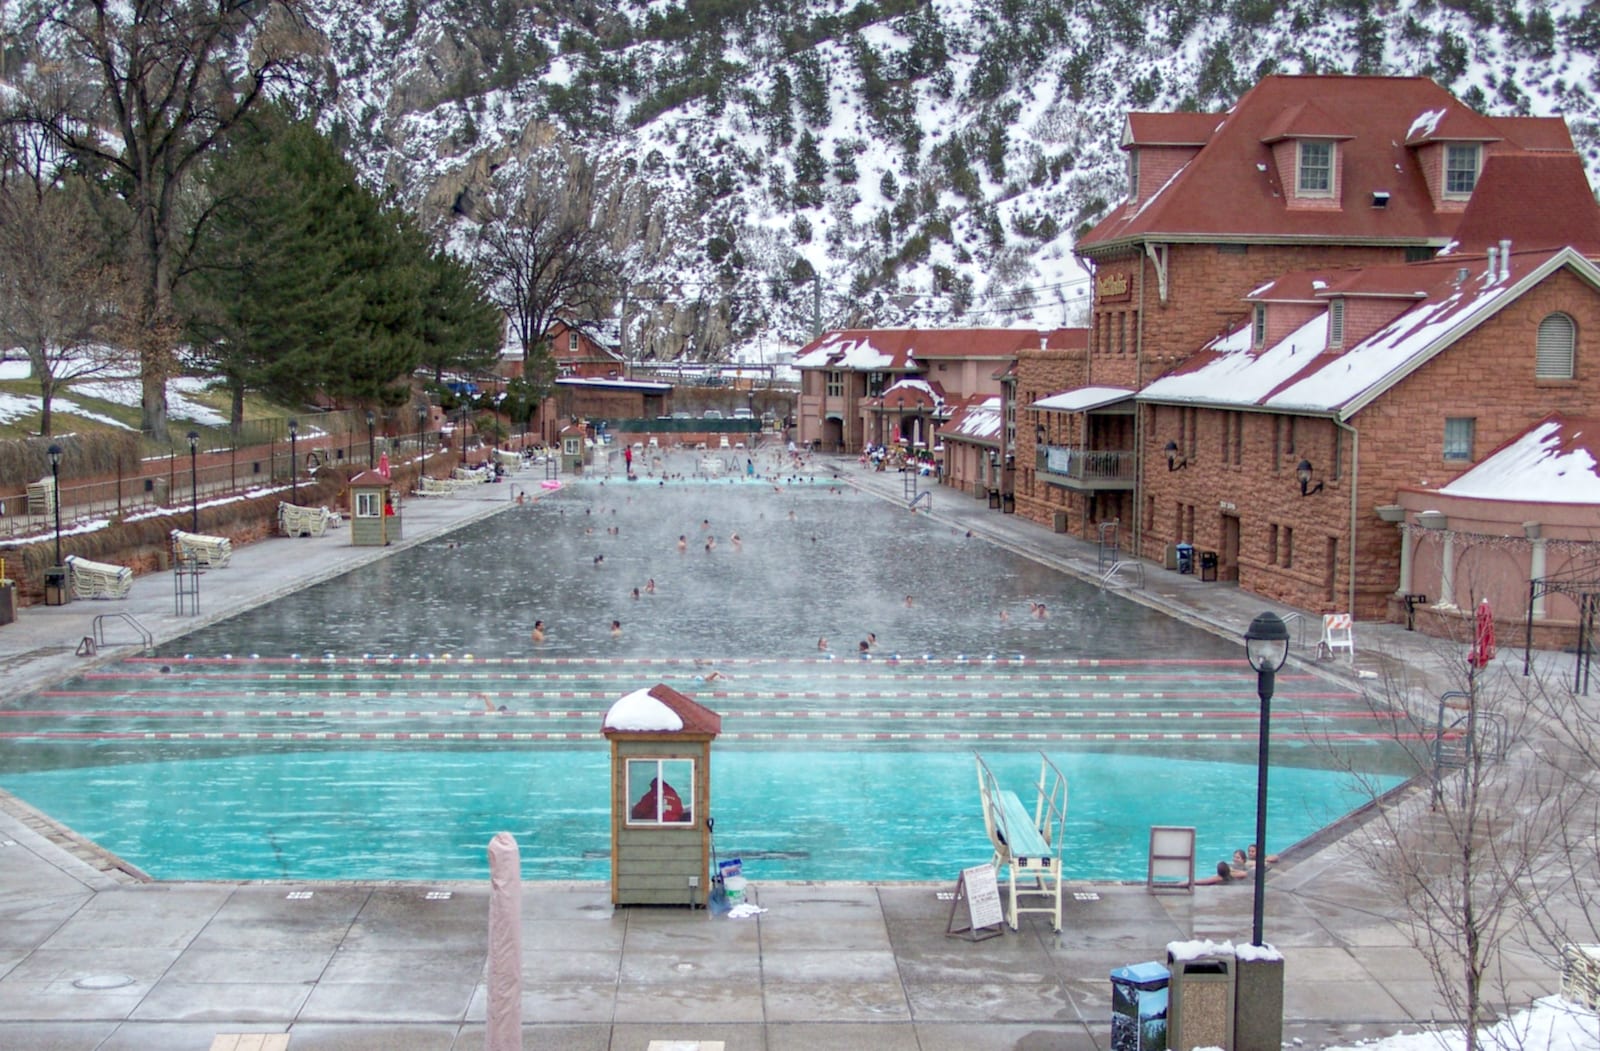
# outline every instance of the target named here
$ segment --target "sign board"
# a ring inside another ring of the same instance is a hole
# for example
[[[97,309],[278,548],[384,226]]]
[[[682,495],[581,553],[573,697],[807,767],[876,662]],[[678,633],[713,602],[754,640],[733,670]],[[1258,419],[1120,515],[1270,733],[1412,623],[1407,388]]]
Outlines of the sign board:
[[[995,869],[991,864],[983,864],[962,870],[957,885],[946,935],[962,934],[975,941],[1002,934],[1004,918]],[[958,926],[958,914],[964,910],[966,914],[966,926]]]
[[[1150,891],[1179,891],[1191,893],[1194,885],[1194,861],[1196,832],[1193,827],[1151,826],[1147,886]]]

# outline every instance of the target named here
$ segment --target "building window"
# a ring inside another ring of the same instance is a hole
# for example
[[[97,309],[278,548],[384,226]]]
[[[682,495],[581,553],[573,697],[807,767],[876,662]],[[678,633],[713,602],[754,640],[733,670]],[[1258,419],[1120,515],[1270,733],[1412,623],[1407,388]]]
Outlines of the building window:
[[[1436,250],[1431,246],[1422,245],[1422,246],[1413,245],[1405,247],[1404,262],[1424,262],[1435,258]]]
[[[1126,352],[1126,322],[1127,318],[1125,313],[1119,313],[1117,316],[1117,353],[1121,354]]]
[[[1334,298],[1329,303],[1328,342],[1329,346],[1335,348],[1342,347],[1344,342],[1345,303],[1344,298]]]
[[[1443,458],[1447,461],[1468,461],[1472,460],[1475,418],[1446,418],[1445,423],[1443,449]]]
[[[1252,344],[1254,348],[1259,349],[1263,347],[1266,339],[1266,308],[1265,304],[1258,303],[1254,305],[1253,312]]]
[[[1446,147],[1444,192],[1446,196],[1468,197],[1475,187],[1478,174],[1481,151],[1480,145],[1451,145]]]
[[[355,495],[355,516],[359,518],[374,518],[381,517],[383,508],[381,493],[369,491],[357,491]]]
[[[580,338],[579,334],[575,329],[568,332],[568,347],[570,352],[577,352],[580,348]]]
[[[1332,142],[1306,142],[1299,143],[1297,182],[1297,194],[1301,196],[1331,196],[1333,191],[1333,161],[1334,147]]]
[[[1139,194],[1139,163],[1138,150],[1129,150],[1128,159],[1129,198],[1137,201]]]
[[[867,393],[869,397],[881,397],[887,382],[887,374],[880,372],[873,372],[868,374],[867,381]]]
[[[687,825],[693,822],[694,761],[690,759],[652,759],[630,759],[626,761],[627,798],[629,802],[628,825]]]
[[[1281,543],[1280,547],[1281,563],[1282,568],[1292,568],[1293,562],[1293,528],[1285,525],[1281,531]]]
[[[1279,525],[1270,523],[1268,535],[1268,548],[1267,555],[1269,564],[1276,565],[1279,557]]]
[[[840,371],[828,371],[826,375],[826,396],[831,397],[842,397],[844,393],[844,374]]]
[[[1557,311],[1545,317],[1538,328],[1535,376],[1541,379],[1573,379],[1575,374],[1575,345],[1576,327],[1572,317]]]

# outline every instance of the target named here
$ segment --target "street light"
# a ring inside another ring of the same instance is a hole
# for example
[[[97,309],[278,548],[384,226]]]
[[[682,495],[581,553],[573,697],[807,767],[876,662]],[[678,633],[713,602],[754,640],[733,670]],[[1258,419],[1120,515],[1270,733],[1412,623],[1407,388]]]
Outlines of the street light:
[[[467,422],[469,410],[467,406],[463,404],[460,416],[461,446],[460,463],[463,468],[466,464],[467,444]]]
[[[1255,869],[1252,945],[1261,946],[1264,911],[1265,872],[1267,867],[1266,814],[1271,701],[1274,694],[1276,674],[1286,662],[1290,639],[1286,623],[1276,613],[1266,612],[1255,617],[1244,636],[1248,661],[1257,674],[1260,703],[1260,727],[1258,739],[1258,775],[1255,844],[1257,855]]]
[[[375,418],[375,413],[371,410],[366,411],[366,418],[369,434],[369,469],[375,462],[374,430]]]
[[[52,444],[47,451],[51,465],[55,528],[55,566],[59,568],[62,564],[61,547],[61,519],[60,515],[61,499],[59,480],[59,465],[63,449],[58,444]]]
[[[200,435],[196,430],[190,430],[187,435],[191,456],[191,532],[199,533],[197,494],[197,448]]]
[[[297,438],[298,424],[296,418],[289,418],[287,425],[291,442],[291,504],[297,504]]]

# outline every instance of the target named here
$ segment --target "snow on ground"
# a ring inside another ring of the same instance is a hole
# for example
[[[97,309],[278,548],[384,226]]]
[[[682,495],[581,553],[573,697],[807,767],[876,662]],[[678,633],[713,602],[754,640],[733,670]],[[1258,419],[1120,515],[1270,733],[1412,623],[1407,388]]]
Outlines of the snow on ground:
[[[1480,1031],[1478,1046],[1486,1051],[1591,1051],[1600,1046],[1600,1018],[1592,1011],[1558,997],[1547,997],[1536,1001],[1531,1009],[1516,1014],[1492,1027]],[[1462,1051],[1466,1046],[1465,1035],[1460,1029],[1440,1032],[1430,1031],[1398,1035],[1360,1044],[1359,1051]],[[1337,1047],[1331,1051],[1348,1051]]]
[[[135,377],[101,378],[71,382],[64,393],[52,399],[52,412],[58,415],[68,415],[130,430],[124,422],[85,409],[71,397],[72,393],[130,407],[139,405],[141,397],[140,381]],[[194,397],[206,390],[212,381],[198,377],[175,377],[168,382],[168,408],[171,416],[206,426],[226,426],[228,418]],[[35,395],[23,395],[0,392],[0,423],[10,423],[40,412],[40,398]],[[31,374],[29,362],[14,360],[0,361],[0,381],[27,380]]]

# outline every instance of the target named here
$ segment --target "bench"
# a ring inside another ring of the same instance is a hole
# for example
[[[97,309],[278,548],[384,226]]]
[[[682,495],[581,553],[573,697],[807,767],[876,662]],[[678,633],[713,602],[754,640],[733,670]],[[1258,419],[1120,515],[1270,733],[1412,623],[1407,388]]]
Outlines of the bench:
[[[232,548],[231,541],[224,537],[197,534],[174,529],[171,534],[174,549],[179,559],[191,562],[198,566],[218,569],[227,567],[231,559]]]
[[[1067,780],[1042,753],[1040,773],[1034,789],[1031,807],[1016,792],[1002,788],[981,756],[975,756],[985,827],[995,853],[991,862],[996,869],[1006,868],[1008,893],[1005,908],[1006,922],[1017,931],[1020,913],[1037,912],[1049,915],[1053,932],[1061,931],[1062,847],[1067,796]],[[1022,905],[1022,899],[1043,900],[1042,904]]]
[[[457,467],[452,470],[452,481],[459,485],[468,485],[486,483],[490,480],[490,474],[486,469],[478,468],[467,468]]]
[[[421,476],[418,481],[418,486],[415,491],[415,495],[423,497],[444,496],[453,495],[457,489],[457,485],[453,480],[433,478],[428,476]]]
[[[318,537],[324,536],[334,519],[333,514],[325,507],[312,508],[280,502],[279,509],[279,520],[282,533],[286,536],[295,537],[307,536]]]
[[[70,570],[71,584],[75,596],[81,598],[125,598],[131,589],[134,577],[133,570],[128,567],[89,560],[70,554],[64,560]]]

